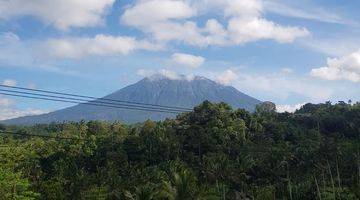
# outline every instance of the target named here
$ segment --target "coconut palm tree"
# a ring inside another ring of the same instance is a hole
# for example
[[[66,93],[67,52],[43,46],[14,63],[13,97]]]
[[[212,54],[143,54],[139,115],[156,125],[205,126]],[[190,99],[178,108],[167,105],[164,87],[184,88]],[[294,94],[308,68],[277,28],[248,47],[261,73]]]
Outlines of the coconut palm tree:
[[[145,184],[147,185],[140,186],[135,188],[135,192],[133,193],[132,193],[129,191],[125,191],[124,194],[126,198],[126,199],[131,200],[155,200],[156,198],[156,194],[157,194],[156,190],[154,186],[150,184]]]

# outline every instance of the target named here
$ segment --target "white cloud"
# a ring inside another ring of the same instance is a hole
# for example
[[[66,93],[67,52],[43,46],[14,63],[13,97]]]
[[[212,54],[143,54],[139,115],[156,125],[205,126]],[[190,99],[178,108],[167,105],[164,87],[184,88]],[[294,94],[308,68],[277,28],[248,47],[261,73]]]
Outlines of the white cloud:
[[[360,82],[360,50],[359,50],[355,52],[354,52],[349,55],[346,55],[342,57],[336,58],[328,58],[327,61],[327,65],[323,67],[317,68],[312,69],[310,73],[313,77],[316,77],[327,80],[348,80],[354,82]]]
[[[49,51],[48,49],[43,51],[39,49],[38,42],[23,41],[15,34],[11,32],[0,32],[0,67],[5,66],[18,67],[22,68],[39,69],[44,70],[50,72],[63,74],[70,75],[80,75],[75,71],[62,68],[55,65],[55,66],[51,63],[47,63],[43,58]]]
[[[50,24],[61,30],[66,30],[71,27],[91,27],[100,25],[104,23],[104,18],[108,11],[115,1],[115,0],[42,0],[6,0],[4,1],[0,1],[0,19],[8,20],[12,18],[27,16],[33,16],[44,22],[46,24]]]
[[[163,42],[174,40],[184,41],[193,45],[199,46],[203,45],[202,37],[200,33],[200,30],[194,22],[188,21],[180,22],[196,15],[196,10],[193,8],[186,2],[182,0],[150,0],[148,1],[138,1],[132,6],[127,8],[121,18],[122,23],[129,26],[135,27],[152,36],[155,40]]]
[[[28,61],[30,56],[27,53],[26,48],[17,35],[11,32],[0,32],[0,62],[3,63],[10,64],[19,63],[23,63]],[[19,56],[23,57],[21,58],[23,59],[19,59]]]
[[[179,0],[173,1],[175,0],[152,0],[150,1],[140,1],[132,7],[127,9],[122,16],[121,20],[124,24],[139,27],[144,27],[148,26],[152,24],[164,22],[168,20],[177,19],[185,19],[191,17],[195,15],[195,10],[189,5],[183,1]]]
[[[107,35],[99,34],[93,38],[87,37],[71,38],[55,39],[51,39],[47,41],[45,45],[44,50],[50,54],[50,56],[62,58],[80,58],[85,57],[91,55],[98,55],[102,56],[109,55],[125,55],[133,51],[138,50],[158,50],[162,48],[161,46],[152,44],[150,42],[143,40],[137,40],[132,37],[116,36],[118,37]]]
[[[197,56],[189,54],[178,53],[174,53],[172,56],[172,61],[181,66],[193,68],[196,68],[200,66],[205,62],[205,58],[201,57],[202,56]]]
[[[101,34],[91,37],[67,37],[55,39],[44,39],[44,41],[35,40],[29,41],[22,41],[16,34],[9,32],[0,32],[0,66],[6,66],[26,68],[45,70],[45,71],[74,76],[81,76],[82,74],[68,66],[59,65],[56,58],[65,58],[76,59],[94,55],[97,56],[112,56],[125,55],[134,51],[139,50],[157,51],[164,49],[163,45],[151,43],[145,40],[138,40],[133,37],[105,35]]]
[[[162,75],[168,78],[173,80],[177,80],[181,79],[181,76],[175,72],[170,70],[164,69],[162,69],[158,71],[158,74]]]
[[[144,77],[149,77],[155,74],[156,72],[154,70],[146,69],[138,69],[136,72],[137,75]]]
[[[281,71],[281,73],[286,74],[290,74],[294,72],[294,70],[290,68],[282,68]]]
[[[267,39],[271,39],[275,40],[280,43],[288,43],[292,42],[297,38],[306,36],[310,34],[305,28],[293,27],[285,27],[274,23],[263,18],[254,18],[250,19],[236,18],[231,18],[229,22],[228,30],[230,35],[231,40],[237,44],[243,44],[249,42],[253,42],[259,40]]]
[[[304,19],[322,22],[339,24],[350,25],[358,25],[358,23],[348,19],[346,19],[335,12],[319,7],[319,5],[309,5],[305,2],[292,1],[276,0],[264,0],[264,7],[266,11],[278,14],[284,16]]]
[[[323,102],[335,98],[341,100],[356,95],[352,89],[348,94],[337,92],[343,90],[342,86],[339,86],[335,84],[325,84],[321,81],[308,77],[300,76],[297,74],[285,74],[281,72],[267,73],[245,72],[244,69],[238,68],[232,68],[225,71],[209,71],[204,74],[205,76],[217,81],[217,82],[233,86],[239,90],[259,99],[272,101],[280,104],[296,97],[296,99],[302,102]]]
[[[13,100],[9,98],[7,98],[2,95],[0,95],[0,121],[3,120],[20,117],[30,115],[36,115],[45,113],[48,111],[44,111],[39,109],[30,108],[23,110],[17,108],[16,106],[16,102]],[[18,83],[14,80],[10,79],[5,79],[2,84],[9,86],[16,86],[17,84]]]
[[[333,57],[337,57],[352,53],[358,50],[360,45],[360,39],[356,36],[348,35],[346,36],[344,35],[339,37],[321,38],[308,37],[308,38],[299,41],[300,45],[301,45],[314,51],[317,52]]]
[[[10,99],[6,98],[1,98],[1,95],[0,98],[0,108],[9,107],[14,105],[14,101]]]
[[[238,79],[239,77],[235,72],[229,69],[221,73],[216,77],[216,81],[219,83],[224,84],[222,85],[227,85]]]
[[[16,86],[17,85],[17,81],[12,79],[5,79],[2,84],[8,86]]]
[[[49,111],[46,111],[38,109],[29,108],[24,110],[21,110],[17,108],[16,107],[15,101],[11,100],[13,99],[6,98],[0,95],[0,121],[3,120],[20,117],[30,115],[35,115],[47,113]]]
[[[299,109],[304,105],[306,104],[304,103],[299,103],[301,104],[289,105],[276,105],[276,108],[277,112],[283,113],[284,112],[288,112],[292,113]]]
[[[312,101],[319,102],[329,100],[335,91],[330,87],[326,87],[311,80],[305,77],[287,76],[277,73],[272,74],[239,74],[237,85],[241,88],[243,87],[250,91],[254,91],[264,98],[274,99],[287,100],[290,96],[295,95],[308,99],[308,101]]]
[[[177,72],[170,70],[166,69],[154,70],[142,69],[138,69],[136,73],[138,75],[143,77],[147,77],[151,79],[167,78],[173,80],[185,80],[190,81],[194,79],[195,77],[195,76],[191,74],[185,75],[178,74]]]
[[[338,101],[347,101],[349,98],[356,102],[356,98],[359,98],[359,91],[357,83],[347,82],[326,82],[311,77],[307,75],[300,75],[295,73],[285,74],[281,71],[270,73],[272,72],[263,72],[265,73],[250,71],[252,69],[240,68],[230,68],[231,73],[227,74],[236,74],[237,78],[234,78],[229,84],[244,93],[264,101],[268,100],[274,102],[279,105],[287,105],[290,100],[294,105],[306,102],[319,103],[327,101],[337,102]],[[224,74],[224,71],[205,71],[202,75],[211,79],[216,80]]]
[[[161,42],[178,41],[194,46],[205,47],[211,45],[237,45],[265,39],[272,39],[282,43],[291,42],[297,38],[309,35],[309,31],[304,28],[289,26],[283,26],[268,20],[263,17],[263,7],[261,1],[257,0],[204,0],[200,1],[168,0],[149,0],[147,1],[138,1],[132,6],[128,7],[121,18],[121,22],[127,25],[139,29],[154,39]],[[208,19],[204,27],[200,27],[192,20],[214,10],[220,10],[227,23],[223,25],[217,19]],[[160,11],[166,8],[166,11]]]
[[[3,120],[15,118],[26,116],[37,115],[48,113],[49,112],[45,111],[38,109],[34,109],[30,108],[23,110],[21,110],[13,108],[0,108],[0,120]]]
[[[20,41],[20,38],[15,34],[11,32],[2,32],[0,35],[0,45],[6,45],[16,43]]]

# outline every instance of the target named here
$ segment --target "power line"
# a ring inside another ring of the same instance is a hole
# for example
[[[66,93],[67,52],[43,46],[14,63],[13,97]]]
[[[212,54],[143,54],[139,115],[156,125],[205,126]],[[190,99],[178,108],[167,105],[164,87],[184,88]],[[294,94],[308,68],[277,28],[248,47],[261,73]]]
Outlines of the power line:
[[[0,84],[0,87],[3,87],[17,89],[31,91],[46,93],[53,94],[69,96],[76,97],[85,98],[95,100],[101,100],[113,102],[125,103],[139,105],[145,105],[153,107],[162,108],[174,109],[191,111],[193,109],[189,108],[181,107],[170,106],[166,106],[154,104],[144,103],[130,101],[118,100],[106,98],[97,98],[92,96],[88,96],[75,94],[58,92],[50,91],[46,90],[34,89],[27,88],[14,86],[11,86]]]
[[[83,102],[79,101],[65,100],[50,98],[40,97],[24,95],[16,94],[12,94],[1,92],[0,93],[2,95],[11,96],[15,97],[19,97],[32,99],[43,100],[59,102],[68,103],[76,103],[86,105],[96,106],[113,108],[117,108],[133,110],[148,111],[164,113],[168,113],[177,114],[182,113],[179,111],[170,111],[155,109],[150,109],[134,108],[129,105],[129,107],[127,106],[114,106],[110,105],[93,103],[89,102]]]
[[[120,106],[129,106],[133,108],[149,109],[153,109],[166,111],[177,112],[187,112],[187,110],[171,109],[159,108],[144,106],[135,105],[131,105],[120,103],[111,103],[103,101],[96,100],[92,101],[89,102],[89,101],[77,98],[67,97],[53,95],[39,94],[32,92],[26,92],[13,90],[1,89],[0,90],[1,91],[13,93],[37,96],[54,98],[62,100],[64,99],[73,101],[73,100],[77,101],[81,101],[83,103],[94,103],[115,106],[119,105]]]

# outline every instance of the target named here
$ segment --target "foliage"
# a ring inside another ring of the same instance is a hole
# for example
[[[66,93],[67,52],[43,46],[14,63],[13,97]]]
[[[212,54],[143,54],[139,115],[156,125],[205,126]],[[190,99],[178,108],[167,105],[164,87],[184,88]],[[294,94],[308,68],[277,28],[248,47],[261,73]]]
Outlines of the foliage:
[[[4,199],[25,200],[30,200],[39,197],[39,195],[31,190],[29,181],[27,179],[21,178],[21,174],[19,173],[15,173],[9,169],[4,168],[0,166],[0,199]]]
[[[169,119],[162,122],[147,121],[141,124],[125,125],[118,122],[109,123],[96,121],[28,126],[1,126],[0,129],[14,132],[47,135],[55,138],[28,137],[16,135],[1,135],[0,140],[0,199],[89,199],[168,200],[215,199],[219,200],[234,199],[322,199],[360,199],[360,104],[348,104],[343,102],[333,105],[329,102],[322,104],[307,104],[294,113],[276,113],[274,105],[269,102],[259,106],[254,114],[241,109],[234,110],[225,103],[215,104],[206,101],[191,112],[181,114],[175,119]],[[56,137],[69,138],[73,139],[57,139]]]

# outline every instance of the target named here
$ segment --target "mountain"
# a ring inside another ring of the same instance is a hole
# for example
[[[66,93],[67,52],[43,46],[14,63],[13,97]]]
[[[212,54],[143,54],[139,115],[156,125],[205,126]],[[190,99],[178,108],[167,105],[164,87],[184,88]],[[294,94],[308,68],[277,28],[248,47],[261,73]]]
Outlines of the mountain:
[[[160,105],[176,107],[182,107],[191,108],[206,100],[213,102],[225,102],[229,104],[234,108],[243,108],[250,111],[254,111],[255,107],[260,101],[241,92],[230,86],[224,86],[206,78],[197,76],[192,79],[181,77],[177,79],[170,79],[161,75],[154,75],[150,77],[145,78],[134,84],[119,90],[103,98]],[[170,117],[174,117],[176,114],[162,113],[157,113],[153,112],[103,107],[94,106],[82,104],[45,114],[34,116],[27,116],[3,121],[0,123],[9,124],[22,124],[27,125],[32,124],[70,121],[91,120],[120,121],[128,123],[142,122],[148,119],[157,120],[161,120]]]

